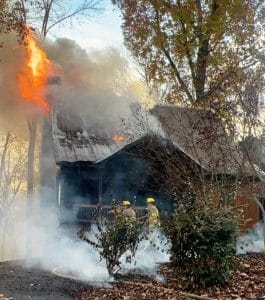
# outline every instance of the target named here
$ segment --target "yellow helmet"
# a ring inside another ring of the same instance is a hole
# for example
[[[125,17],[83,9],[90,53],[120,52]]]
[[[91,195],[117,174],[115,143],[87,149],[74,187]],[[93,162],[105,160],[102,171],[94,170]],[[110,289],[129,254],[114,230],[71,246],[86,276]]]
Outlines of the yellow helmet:
[[[126,200],[125,199],[122,203],[123,206],[127,206],[131,205],[130,201]]]
[[[155,199],[153,198],[147,198],[146,201],[148,203],[154,203],[155,201]]]

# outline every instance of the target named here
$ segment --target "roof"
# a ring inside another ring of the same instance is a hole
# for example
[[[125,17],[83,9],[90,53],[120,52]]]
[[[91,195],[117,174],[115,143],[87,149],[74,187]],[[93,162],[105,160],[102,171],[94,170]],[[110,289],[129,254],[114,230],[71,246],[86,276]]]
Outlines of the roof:
[[[175,106],[157,106],[151,110],[151,113],[158,119],[166,137],[172,141],[179,149],[196,162],[207,171],[213,173],[217,173],[236,174],[240,172],[246,175],[253,175],[256,171],[256,166],[251,166],[248,161],[245,161],[242,153],[235,143],[231,139],[222,125],[211,111]]]
[[[87,118],[79,116],[74,116],[66,112],[53,110],[52,117],[52,127],[55,158],[56,162],[69,162],[84,161],[94,163],[98,163],[108,158],[124,148],[128,147],[151,132],[156,136],[161,137],[161,135],[172,143],[179,149],[208,172],[232,174],[236,174],[240,171],[245,174],[251,175],[256,174],[256,166],[252,167],[249,163],[243,161],[243,155],[234,142],[230,139],[225,130],[220,123],[210,111],[174,106],[159,105],[152,109],[146,116],[145,120],[137,118],[133,113],[126,120],[122,118],[115,120],[106,122],[104,127],[102,122],[97,122]]]
[[[243,153],[253,161],[258,167],[264,171],[265,171],[265,151],[264,147],[265,141],[265,136],[263,135],[259,136],[259,137],[251,135],[247,135],[243,140],[239,142],[239,146]]]
[[[146,134],[145,128],[137,123],[137,119],[131,116],[127,121],[123,118],[111,121],[111,119],[105,122],[105,126],[103,126],[103,122],[101,122],[84,117],[71,114],[62,110],[59,111],[54,108],[51,116],[52,120],[52,131],[54,150],[55,161],[58,163],[61,162],[67,162],[84,161],[94,163],[100,162],[106,159],[125,147],[139,139]]]

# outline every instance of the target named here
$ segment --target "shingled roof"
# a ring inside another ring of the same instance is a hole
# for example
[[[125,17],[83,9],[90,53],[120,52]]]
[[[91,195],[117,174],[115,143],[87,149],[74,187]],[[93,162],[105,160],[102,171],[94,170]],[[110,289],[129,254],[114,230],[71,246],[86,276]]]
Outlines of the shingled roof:
[[[199,164],[201,167],[210,172],[219,173],[237,173],[242,166],[242,160],[243,158],[239,150],[230,138],[221,124],[210,111],[174,106],[156,106],[151,112],[158,120],[167,138],[171,140],[179,149]]]
[[[52,133],[53,139],[55,160],[57,163],[64,162],[86,161],[92,163],[98,163],[106,159],[122,149],[141,138],[146,134],[146,130],[137,120],[133,115],[127,119],[114,120],[111,123],[111,119],[106,122],[104,127],[102,123],[93,121],[91,119],[79,116],[73,115],[64,111],[58,111],[54,109],[51,117],[52,119]]]
[[[240,172],[246,175],[254,175],[257,171],[256,166],[252,166],[244,159],[242,154],[236,145],[229,137],[221,124],[210,111],[174,106],[160,105],[155,107],[147,114],[145,120],[138,121],[134,116],[126,121],[108,123],[107,127],[102,127],[102,124],[93,124],[88,120],[71,116],[54,111],[52,117],[52,121],[53,139],[55,151],[55,158],[57,163],[64,161],[68,162],[85,161],[93,163],[97,163],[102,161],[113,155],[125,147],[129,147],[138,140],[151,133],[159,138],[162,137],[169,140],[179,149],[209,173],[217,173],[236,174]],[[112,137],[121,134],[125,139],[116,141]]]

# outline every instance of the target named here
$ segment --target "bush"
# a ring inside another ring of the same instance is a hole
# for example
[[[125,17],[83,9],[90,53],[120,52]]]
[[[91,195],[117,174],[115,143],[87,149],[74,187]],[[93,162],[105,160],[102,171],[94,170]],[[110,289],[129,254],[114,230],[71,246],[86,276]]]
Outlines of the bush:
[[[177,273],[182,275],[189,288],[193,288],[197,285],[208,285],[218,283],[223,283],[231,277],[235,268],[235,253],[236,239],[239,233],[238,218],[228,209],[224,209],[217,207],[195,207],[191,210],[187,210],[181,205],[173,215],[164,221],[163,228],[165,234],[171,244],[170,252],[171,256],[171,261],[174,269]]]
[[[137,221],[127,220],[123,215],[119,213],[119,210],[113,209],[113,219],[111,222],[111,218],[107,220],[99,217],[96,223],[97,228],[97,232],[95,235],[95,240],[88,237],[81,233],[80,238],[96,249],[100,255],[100,258],[105,260],[108,272],[111,275],[115,274],[119,269],[121,264],[120,259],[122,255],[129,251],[129,253],[126,259],[129,262],[135,255],[140,239],[141,228]]]

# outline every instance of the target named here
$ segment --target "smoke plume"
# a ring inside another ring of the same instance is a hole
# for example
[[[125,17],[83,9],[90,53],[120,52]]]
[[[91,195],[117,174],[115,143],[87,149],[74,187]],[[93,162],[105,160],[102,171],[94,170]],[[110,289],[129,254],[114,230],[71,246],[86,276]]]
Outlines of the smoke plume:
[[[138,102],[142,102],[147,103],[150,99],[147,89],[140,81],[133,78],[128,70],[128,62],[120,55],[119,51],[111,48],[99,51],[95,51],[88,53],[72,40],[62,38],[54,41],[38,41],[42,49],[44,49],[49,59],[56,68],[56,76],[61,76],[61,84],[55,86],[47,84],[46,94],[52,105],[59,105],[59,109],[89,121],[90,125],[102,123],[107,126],[111,123],[120,122],[122,118],[127,118],[132,116],[132,106]],[[9,129],[12,128],[20,129],[27,118],[39,118],[41,111],[30,102],[23,101],[19,84],[19,74],[24,71],[23,68],[26,58],[26,53],[24,45],[18,43],[17,38],[15,34],[8,34],[0,38],[4,41],[4,47],[0,48],[0,127]]]
[[[55,273],[57,275],[79,280],[88,281],[92,284],[94,283],[111,281],[107,271],[105,261],[100,259],[98,252],[85,242],[78,239],[76,233],[76,226],[62,228],[58,227],[58,220],[53,208],[46,210],[44,218],[31,218],[30,222],[17,222],[16,226],[16,243],[14,246],[20,258],[26,257],[26,266],[30,267],[36,266]],[[160,232],[155,232],[150,238],[150,240],[143,240],[140,244],[136,253],[135,260],[131,263],[126,262],[127,253],[121,258],[122,266],[122,272],[126,273],[135,268],[153,276],[159,277],[156,273],[158,263],[168,261],[169,257],[166,251],[167,247],[162,239]],[[91,240],[96,240],[95,234],[98,232],[94,226],[88,234]],[[158,247],[154,248],[150,243],[150,241]]]
[[[23,62],[25,61],[25,53],[24,49],[22,45],[18,44],[16,34],[9,34],[2,37],[1,36],[1,40],[4,40],[3,46],[0,50],[0,128],[11,129],[18,128],[17,124],[23,125],[28,114],[29,114],[30,108],[27,103],[23,103],[19,86],[18,74],[22,71]]]
[[[138,92],[144,86],[140,84],[137,86],[130,76],[128,69],[128,63],[120,54],[117,50],[111,48],[100,51],[95,51],[88,54],[73,41],[66,39],[58,39],[54,42],[44,45],[49,58],[53,60],[59,66],[61,75],[61,84],[55,87],[51,87],[48,92],[52,105],[57,106],[59,111],[70,119],[74,120],[78,123],[78,119],[81,119],[84,128],[98,128],[121,127],[122,121],[126,120],[131,121],[134,117],[134,110],[139,102],[143,101],[144,92],[140,98]],[[78,124],[72,124],[72,127],[78,126]]]

